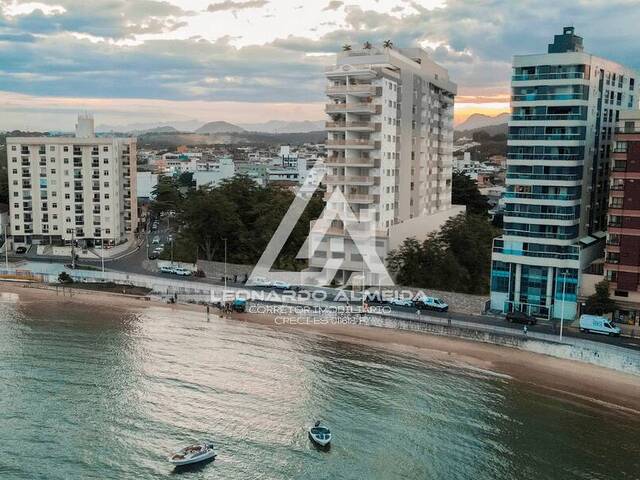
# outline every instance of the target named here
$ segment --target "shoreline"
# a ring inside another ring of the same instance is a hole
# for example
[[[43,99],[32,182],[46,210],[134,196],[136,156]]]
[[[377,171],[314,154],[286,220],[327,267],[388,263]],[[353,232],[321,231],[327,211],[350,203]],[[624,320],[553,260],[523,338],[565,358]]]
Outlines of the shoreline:
[[[426,361],[444,361],[454,366],[489,371],[495,374],[507,376],[512,380],[529,386],[544,395],[593,406],[601,413],[608,411],[637,416],[640,412],[640,381],[636,376],[581,362],[561,359],[508,347],[444,336],[366,326],[346,324],[277,325],[273,315],[241,313],[222,316],[224,321],[249,323],[255,327],[314,335],[327,336],[339,341],[385,349],[397,354],[413,356]],[[1,281],[0,302],[12,302],[45,310],[48,304],[65,304],[75,308],[107,307],[113,312],[141,312],[158,308],[206,315],[203,305],[181,304],[167,304],[146,300],[142,297],[85,290],[75,291],[72,297],[56,294],[55,290]],[[217,316],[217,309],[211,308],[211,315]]]

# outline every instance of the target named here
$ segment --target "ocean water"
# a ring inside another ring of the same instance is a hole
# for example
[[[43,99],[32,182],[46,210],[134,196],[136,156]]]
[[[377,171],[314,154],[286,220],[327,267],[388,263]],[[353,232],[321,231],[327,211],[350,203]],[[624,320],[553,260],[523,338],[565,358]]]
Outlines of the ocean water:
[[[439,362],[425,361],[378,348],[341,342],[325,336],[278,330],[214,317],[208,322],[203,315],[152,308],[140,314],[69,307],[59,309],[17,306],[10,302],[0,302],[0,479],[155,479],[159,478],[232,479],[634,479],[640,477],[640,421],[609,410],[589,407],[549,396],[504,376]],[[171,451],[201,439],[212,439],[217,445],[218,459],[205,465],[176,471],[165,459]],[[334,442],[328,451],[316,449],[307,438],[306,429],[317,418],[332,427]]]

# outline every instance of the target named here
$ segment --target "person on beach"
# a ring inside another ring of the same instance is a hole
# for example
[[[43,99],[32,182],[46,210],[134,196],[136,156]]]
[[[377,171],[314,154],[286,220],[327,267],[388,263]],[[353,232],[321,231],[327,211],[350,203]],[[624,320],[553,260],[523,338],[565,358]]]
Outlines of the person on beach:
[[[527,336],[528,330],[527,325],[524,325],[523,330],[524,335]]]

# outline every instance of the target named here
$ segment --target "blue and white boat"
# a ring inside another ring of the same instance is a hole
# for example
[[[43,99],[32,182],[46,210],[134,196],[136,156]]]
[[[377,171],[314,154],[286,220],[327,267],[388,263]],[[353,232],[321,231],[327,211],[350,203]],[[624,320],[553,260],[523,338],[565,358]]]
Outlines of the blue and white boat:
[[[331,442],[332,436],[330,431],[328,427],[321,426],[320,421],[317,421],[313,427],[309,428],[309,435],[313,442],[314,442],[320,446],[325,447]]]
[[[211,459],[215,459],[216,455],[213,443],[207,442],[188,446],[172,454],[168,459],[169,462],[176,466],[183,466],[197,463]]]

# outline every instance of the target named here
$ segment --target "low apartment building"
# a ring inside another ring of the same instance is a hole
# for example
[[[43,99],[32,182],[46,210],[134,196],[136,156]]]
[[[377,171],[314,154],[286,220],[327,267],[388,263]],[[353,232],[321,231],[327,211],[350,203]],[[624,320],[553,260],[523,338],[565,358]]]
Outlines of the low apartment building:
[[[609,203],[605,266],[605,274],[611,285],[612,295],[618,307],[616,319],[636,323],[640,313],[640,110],[621,111],[615,134],[615,139],[612,151],[612,167],[610,175]]]
[[[9,189],[9,201],[11,225],[10,230],[14,245],[48,244],[55,245],[66,245],[75,239],[81,244],[92,246],[96,244],[114,245],[123,242],[132,236],[137,226],[137,209],[135,175],[136,167],[136,139],[130,138],[96,137],[93,132],[93,118],[86,116],[79,116],[75,137],[7,137]]]

